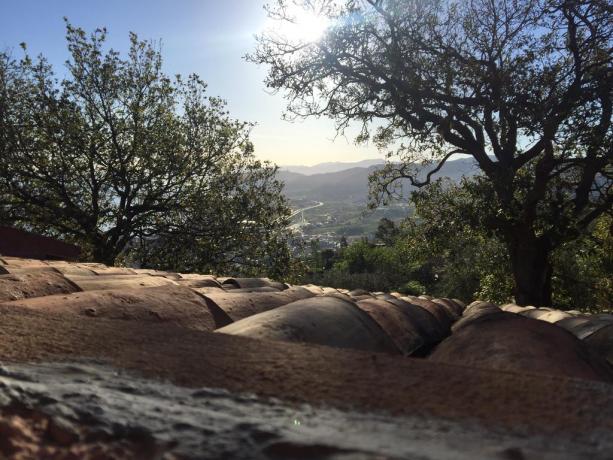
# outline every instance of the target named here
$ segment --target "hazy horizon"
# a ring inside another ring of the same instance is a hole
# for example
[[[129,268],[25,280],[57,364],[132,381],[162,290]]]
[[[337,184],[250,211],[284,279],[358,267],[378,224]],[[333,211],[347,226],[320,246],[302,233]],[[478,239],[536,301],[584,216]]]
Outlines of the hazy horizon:
[[[105,2],[87,3],[75,0],[61,0],[50,2],[39,0],[23,0],[2,5],[0,20],[0,49],[13,49],[15,56],[20,54],[19,43],[25,42],[31,55],[44,54],[60,78],[65,72],[64,62],[68,58],[63,17],[67,17],[71,23],[90,32],[99,27],[107,27],[109,46],[123,52],[128,48],[128,31],[136,32],[141,39],[161,40],[165,71],[168,75],[197,73],[209,84],[209,94],[226,98],[232,117],[258,124],[251,131],[257,157],[283,165],[299,165],[310,166],[329,161],[350,162],[383,157],[375,147],[355,146],[351,138],[336,137],[333,121],[323,119],[292,123],[281,120],[285,102],[281,94],[269,95],[263,82],[266,70],[244,60],[243,56],[255,49],[254,35],[263,30],[266,20],[263,0],[227,0],[223,2],[188,0],[175,4],[165,0],[138,0],[127,2],[112,0]]]

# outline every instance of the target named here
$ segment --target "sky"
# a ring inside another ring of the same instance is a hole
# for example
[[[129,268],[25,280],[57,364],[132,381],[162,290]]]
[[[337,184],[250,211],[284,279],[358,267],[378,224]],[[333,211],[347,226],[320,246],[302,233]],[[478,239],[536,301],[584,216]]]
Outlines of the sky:
[[[25,42],[31,55],[41,53],[47,57],[60,76],[65,72],[64,62],[68,58],[63,17],[67,17],[72,24],[90,31],[103,26],[108,29],[108,45],[121,52],[128,47],[128,31],[136,32],[141,39],[161,40],[165,71],[170,75],[197,73],[207,82],[210,95],[219,96],[226,100],[232,117],[257,123],[252,132],[256,155],[261,159],[269,160],[280,165],[310,165],[331,161],[347,162],[373,158],[384,158],[373,146],[356,146],[351,138],[335,137],[334,122],[328,119],[311,119],[292,123],[281,119],[285,104],[282,93],[272,94],[263,84],[267,69],[244,60],[243,56],[255,49],[254,35],[265,29],[267,20],[262,0],[0,0],[0,49],[10,49],[19,54],[19,43]]]

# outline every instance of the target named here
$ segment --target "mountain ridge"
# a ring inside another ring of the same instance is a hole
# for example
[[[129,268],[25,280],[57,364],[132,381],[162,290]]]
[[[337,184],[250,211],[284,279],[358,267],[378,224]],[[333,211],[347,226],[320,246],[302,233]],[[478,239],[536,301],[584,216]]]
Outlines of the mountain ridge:
[[[283,165],[279,166],[281,170],[306,175],[313,175],[318,174],[333,173],[357,167],[369,167],[377,165],[381,165],[385,163],[385,160],[381,159],[367,159],[354,162],[324,162],[309,166],[303,165]]]
[[[369,183],[368,179],[371,173],[383,166],[383,162],[365,167],[355,166],[364,162],[338,163],[336,164],[352,165],[352,167],[332,172],[306,174],[281,168],[276,176],[285,183],[284,192],[289,199],[305,199],[317,201],[340,201],[363,202],[367,201]],[[473,158],[462,158],[445,163],[439,172],[433,175],[433,179],[448,177],[452,180],[457,182],[464,176],[476,175],[477,169]],[[409,191],[414,189],[407,179],[400,181],[404,190]]]

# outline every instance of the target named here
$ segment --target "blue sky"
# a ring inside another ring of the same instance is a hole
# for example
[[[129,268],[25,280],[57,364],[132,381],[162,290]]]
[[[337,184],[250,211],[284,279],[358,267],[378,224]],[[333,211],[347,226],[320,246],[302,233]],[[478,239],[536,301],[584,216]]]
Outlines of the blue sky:
[[[325,119],[291,123],[280,120],[285,105],[281,94],[272,95],[267,92],[263,82],[266,70],[241,58],[255,47],[254,35],[265,27],[266,19],[262,0],[8,0],[0,0],[0,48],[18,50],[18,43],[26,41],[30,54],[43,53],[54,65],[58,74],[64,73],[63,64],[67,57],[63,16],[67,17],[75,25],[90,31],[97,27],[106,26],[109,33],[109,45],[116,49],[125,51],[128,41],[128,31],[134,31],[143,39],[162,39],[166,73],[171,74],[197,73],[208,83],[210,94],[220,96],[227,100],[231,114],[237,118],[258,123],[252,135],[258,157],[281,164],[300,164],[309,165],[326,161],[351,161],[381,157],[374,147],[356,147],[352,141],[341,137],[334,140],[334,123]]]

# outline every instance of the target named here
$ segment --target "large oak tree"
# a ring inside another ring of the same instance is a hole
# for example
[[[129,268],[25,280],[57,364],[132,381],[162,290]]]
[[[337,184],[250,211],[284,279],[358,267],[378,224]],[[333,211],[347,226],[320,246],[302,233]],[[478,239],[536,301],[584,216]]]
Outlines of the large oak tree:
[[[105,46],[106,31],[102,29],[90,34],[67,23],[67,41],[70,57],[66,64],[67,76],[59,80],[44,57],[15,59],[9,52],[0,53],[0,210],[4,222],[76,242],[95,260],[111,264],[128,248],[154,245],[158,250],[156,263],[177,268],[233,269],[232,260],[247,261],[256,248],[264,255],[267,243],[281,241],[288,211],[272,166],[255,160],[249,136],[250,125],[231,118],[222,99],[206,96],[206,86],[198,76],[169,78],[162,70],[162,56],[156,43],[142,41],[131,33],[129,51],[125,57]],[[168,242],[179,241],[193,258],[183,264],[167,251],[165,259],[160,257]],[[197,256],[209,259],[196,261]]]
[[[388,166],[374,179],[373,196],[377,201],[393,194],[396,180],[407,177],[414,186],[426,186],[432,174],[457,153],[472,156],[483,174],[493,213],[484,221],[507,245],[514,277],[516,301],[521,304],[547,305],[551,303],[551,250],[580,236],[597,216],[611,211],[613,203],[613,129],[611,125],[613,80],[613,8],[608,0],[278,0],[268,7],[272,19],[300,24],[299,8],[330,18],[330,26],[320,40],[299,40],[297,34],[282,35],[274,30],[262,36],[251,60],[268,66],[267,86],[287,91],[289,114],[300,117],[327,116],[335,119],[341,132],[355,122],[362,128],[357,141],[371,140],[391,152]],[[430,171],[423,171],[423,165],[430,165]]]

